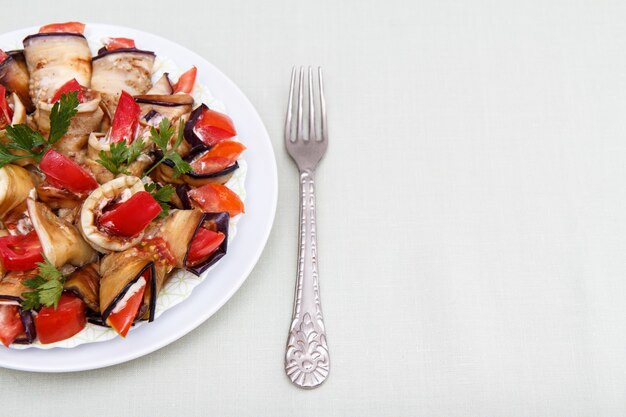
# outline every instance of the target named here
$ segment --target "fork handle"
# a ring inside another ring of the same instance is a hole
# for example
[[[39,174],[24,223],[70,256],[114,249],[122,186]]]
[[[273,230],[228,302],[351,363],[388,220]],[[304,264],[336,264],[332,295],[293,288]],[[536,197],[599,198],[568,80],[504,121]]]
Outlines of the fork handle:
[[[292,382],[301,388],[314,388],[323,383],[329,374],[330,366],[330,360],[323,317],[321,308],[317,261],[315,190],[314,170],[301,170],[300,175],[300,214],[298,256],[298,262],[293,314],[288,339],[285,357],[285,371]]]

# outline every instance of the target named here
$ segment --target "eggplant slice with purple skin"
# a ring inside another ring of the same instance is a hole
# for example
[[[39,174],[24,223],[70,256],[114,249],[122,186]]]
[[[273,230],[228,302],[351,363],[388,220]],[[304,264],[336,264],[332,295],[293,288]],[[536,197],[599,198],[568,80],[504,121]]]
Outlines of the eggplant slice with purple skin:
[[[227,212],[213,213],[203,213],[197,210],[174,210],[162,226],[161,231],[162,238],[167,242],[176,262],[176,267],[185,269],[199,276],[199,275],[226,255],[228,242],[228,234],[230,217]],[[187,266],[187,257],[193,240],[201,227],[217,232],[223,233],[225,237],[221,245],[205,261],[193,266]]]
[[[200,226],[213,231],[223,233],[225,237],[221,245],[204,261],[195,266],[187,267],[187,270],[198,276],[203,272],[216,263],[226,255],[228,246],[228,236],[230,215],[226,212],[222,212],[218,213],[205,213],[204,218],[201,224],[199,224],[194,233],[194,238]],[[188,253],[185,254],[185,265],[186,263]]]
[[[184,268],[184,262],[189,248],[197,229],[202,223],[205,214],[196,208],[195,210],[172,210],[161,226],[159,234],[166,242],[175,261],[175,266],[179,268]]]
[[[133,48],[122,48],[110,51],[103,47],[92,60],[93,74],[91,81],[91,87],[103,94],[103,102],[107,108],[110,115],[114,114],[121,91],[125,91],[132,95],[144,94],[152,88],[151,75],[155,59],[155,53],[151,51],[146,51]]]
[[[70,274],[64,284],[64,290],[72,293],[79,297],[92,311],[99,312],[99,299],[100,275],[98,271],[98,265],[94,262],[76,270]]]
[[[182,209],[189,210],[193,208],[188,193],[192,188],[187,184],[180,184],[175,186],[175,193],[170,201],[176,208]]]
[[[135,321],[146,316],[148,321],[153,321],[155,316],[156,298],[151,294],[158,294],[157,287],[158,278],[154,260],[150,254],[134,247],[122,252],[114,252],[104,257],[101,262],[102,277],[100,281],[99,302],[99,310],[104,323],[120,301],[123,299],[130,287],[140,279],[146,270],[150,270],[151,276],[144,294],[144,302],[137,313]]]
[[[4,85],[7,91],[11,93],[16,93],[25,107],[29,114],[36,109],[29,95],[29,74],[24,55],[23,50],[6,51],[7,58],[0,63],[0,84]]]
[[[70,33],[38,33],[26,37],[23,42],[26,64],[30,75],[29,84],[29,93],[34,105],[42,101],[48,102],[60,87],[74,78],[82,87],[90,87],[92,75],[92,62],[91,53],[86,39],[82,34]]]
[[[176,124],[179,119],[184,118],[188,119],[190,117],[184,117],[192,112],[194,100],[192,96],[185,94],[164,95],[158,94],[145,94],[134,96],[135,101],[139,104],[143,118],[151,124],[156,126],[164,118],[168,118],[172,124]],[[145,117],[150,114],[149,118]]]
[[[209,108],[204,104],[202,104],[194,110],[191,114],[189,119],[185,126],[184,132],[184,136],[185,140],[189,143],[192,148],[201,148],[208,149],[209,147],[199,138],[195,132],[195,126],[198,121],[204,110]]]
[[[168,159],[162,162],[153,172],[152,176],[156,181],[173,184],[188,184],[195,187],[199,187],[211,183],[225,184],[239,167],[238,161],[233,164],[217,172],[204,174],[197,173],[193,171],[176,177],[174,169],[174,163]],[[207,152],[207,147],[195,147],[183,159],[190,164],[196,159],[200,157],[202,153]],[[162,155],[159,151],[155,151],[155,161],[161,160]]]
[[[169,95],[173,94],[173,87],[169,78],[169,73],[164,73],[153,85],[151,89],[145,94],[150,95]]]
[[[11,271],[0,280],[0,302],[7,303],[19,306],[22,300],[21,293],[33,291],[22,283],[35,276],[38,270],[32,270],[23,272]],[[30,344],[36,339],[36,334],[32,312],[31,310],[22,310],[20,306],[20,317],[25,330],[25,333],[17,338],[13,343],[22,344]]]

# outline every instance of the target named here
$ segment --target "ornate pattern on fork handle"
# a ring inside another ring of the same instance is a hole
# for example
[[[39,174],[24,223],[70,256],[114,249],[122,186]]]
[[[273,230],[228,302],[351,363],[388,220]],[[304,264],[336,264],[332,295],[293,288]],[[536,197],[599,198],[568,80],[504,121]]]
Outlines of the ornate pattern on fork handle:
[[[310,170],[305,170],[300,173],[300,213],[298,267],[293,314],[287,345],[285,360],[285,370],[293,383],[304,388],[314,388],[324,382],[329,374],[330,366],[330,361],[320,299],[317,259],[316,224],[315,211],[315,185],[314,172]]]

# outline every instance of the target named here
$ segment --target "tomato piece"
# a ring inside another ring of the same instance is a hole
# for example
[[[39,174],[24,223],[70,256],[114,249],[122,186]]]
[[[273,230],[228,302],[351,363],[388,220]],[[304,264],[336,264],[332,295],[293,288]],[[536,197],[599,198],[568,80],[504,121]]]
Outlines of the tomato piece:
[[[145,251],[153,255],[154,261],[164,264],[168,264],[173,266],[177,263],[167,243],[163,238],[159,237],[149,239],[144,239],[140,244],[140,248]]]
[[[56,187],[66,189],[77,194],[89,193],[98,187],[98,183],[93,176],[78,164],[68,157],[50,148],[43,156],[39,165],[40,170],[45,174],[49,183]]]
[[[191,166],[196,173],[207,174],[218,172],[232,165],[246,148],[244,145],[239,142],[229,140],[218,143],[207,152],[199,158],[192,162]]]
[[[157,217],[162,210],[158,202],[152,196],[149,192],[144,191],[140,191],[132,195],[128,200],[114,206],[102,214],[99,219],[99,224],[102,229],[114,235],[129,237],[139,234],[153,219]]]
[[[127,299],[125,304],[120,311],[110,314],[107,319],[107,322],[120,336],[125,337],[137,315],[139,309],[142,303],[147,285],[151,277],[151,270],[147,269],[142,275],[143,283],[139,289]]]
[[[20,315],[20,308],[16,305],[0,305],[0,342],[7,347],[14,342],[17,337],[25,332],[25,330]]]
[[[8,103],[6,99],[6,88],[2,85],[0,85],[0,128],[4,128],[7,125],[11,124],[13,112]]]
[[[203,211],[212,213],[219,212],[228,212],[231,218],[237,215],[244,211],[244,205],[237,194],[224,185],[218,184],[207,184],[203,186],[192,190],[188,194],[191,199],[195,200]]]
[[[105,39],[105,46],[108,51],[112,51],[117,49],[130,48],[136,48],[135,42],[133,39],[120,37],[110,37]]]
[[[64,23],[55,23],[42,26],[39,30],[39,33],[71,33],[84,34],[85,24],[80,22],[66,22]]]
[[[24,235],[11,235],[0,237],[0,259],[5,269],[9,271],[24,271],[36,268],[38,262],[43,262],[42,247],[36,231],[32,231]]]
[[[8,58],[8,54],[6,54],[1,48],[0,51],[0,63],[1,63]]]
[[[190,246],[186,260],[186,266],[194,266],[206,260],[210,255],[216,251],[225,239],[225,235],[221,232],[217,232],[200,227],[197,232]]]
[[[225,114],[206,108],[205,108],[199,117],[193,129],[195,134],[200,138],[200,140],[208,146],[213,146],[223,141],[234,137],[237,133],[231,118]]]
[[[135,135],[139,124],[139,119],[141,111],[140,107],[131,95],[125,91],[122,91],[118,103],[118,105],[115,112],[109,137],[110,142],[114,143],[126,140],[129,144],[135,139]]]
[[[43,344],[55,343],[73,336],[81,331],[86,326],[86,306],[84,302],[75,295],[65,293],[61,295],[57,308],[51,307],[43,307],[35,317],[35,326],[39,341]]]
[[[193,65],[192,68],[187,71],[180,76],[178,80],[173,87],[173,94],[180,93],[185,93],[190,94],[195,84],[197,73],[197,68]]]
[[[70,93],[71,92],[77,92],[77,98],[80,104],[85,102],[84,93],[84,87],[81,86],[75,78],[73,78],[61,86],[56,92],[50,101],[50,103],[54,103],[61,99],[61,95]]]

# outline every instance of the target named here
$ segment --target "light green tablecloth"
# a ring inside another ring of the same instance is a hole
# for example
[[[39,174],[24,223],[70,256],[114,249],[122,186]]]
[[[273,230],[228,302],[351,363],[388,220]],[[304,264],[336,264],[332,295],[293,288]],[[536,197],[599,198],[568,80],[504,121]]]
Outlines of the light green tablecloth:
[[[626,416],[626,45],[626,4],[622,1],[372,1],[120,1],[6,1],[2,6],[2,30],[67,20],[113,23],[157,33],[200,53],[231,77],[254,102],[272,137],[278,160],[280,194],[275,226],[264,255],[244,286],[219,313],[183,339],[147,357],[106,369],[73,374],[47,375],[0,370],[0,408],[2,416],[429,416]],[[319,252],[322,296],[332,360],[330,380],[318,390],[307,392],[294,388],[283,373],[282,360],[292,306],[297,228],[297,175],[282,147],[283,116],[291,65],[311,63],[325,66],[331,146],[318,174]]]

